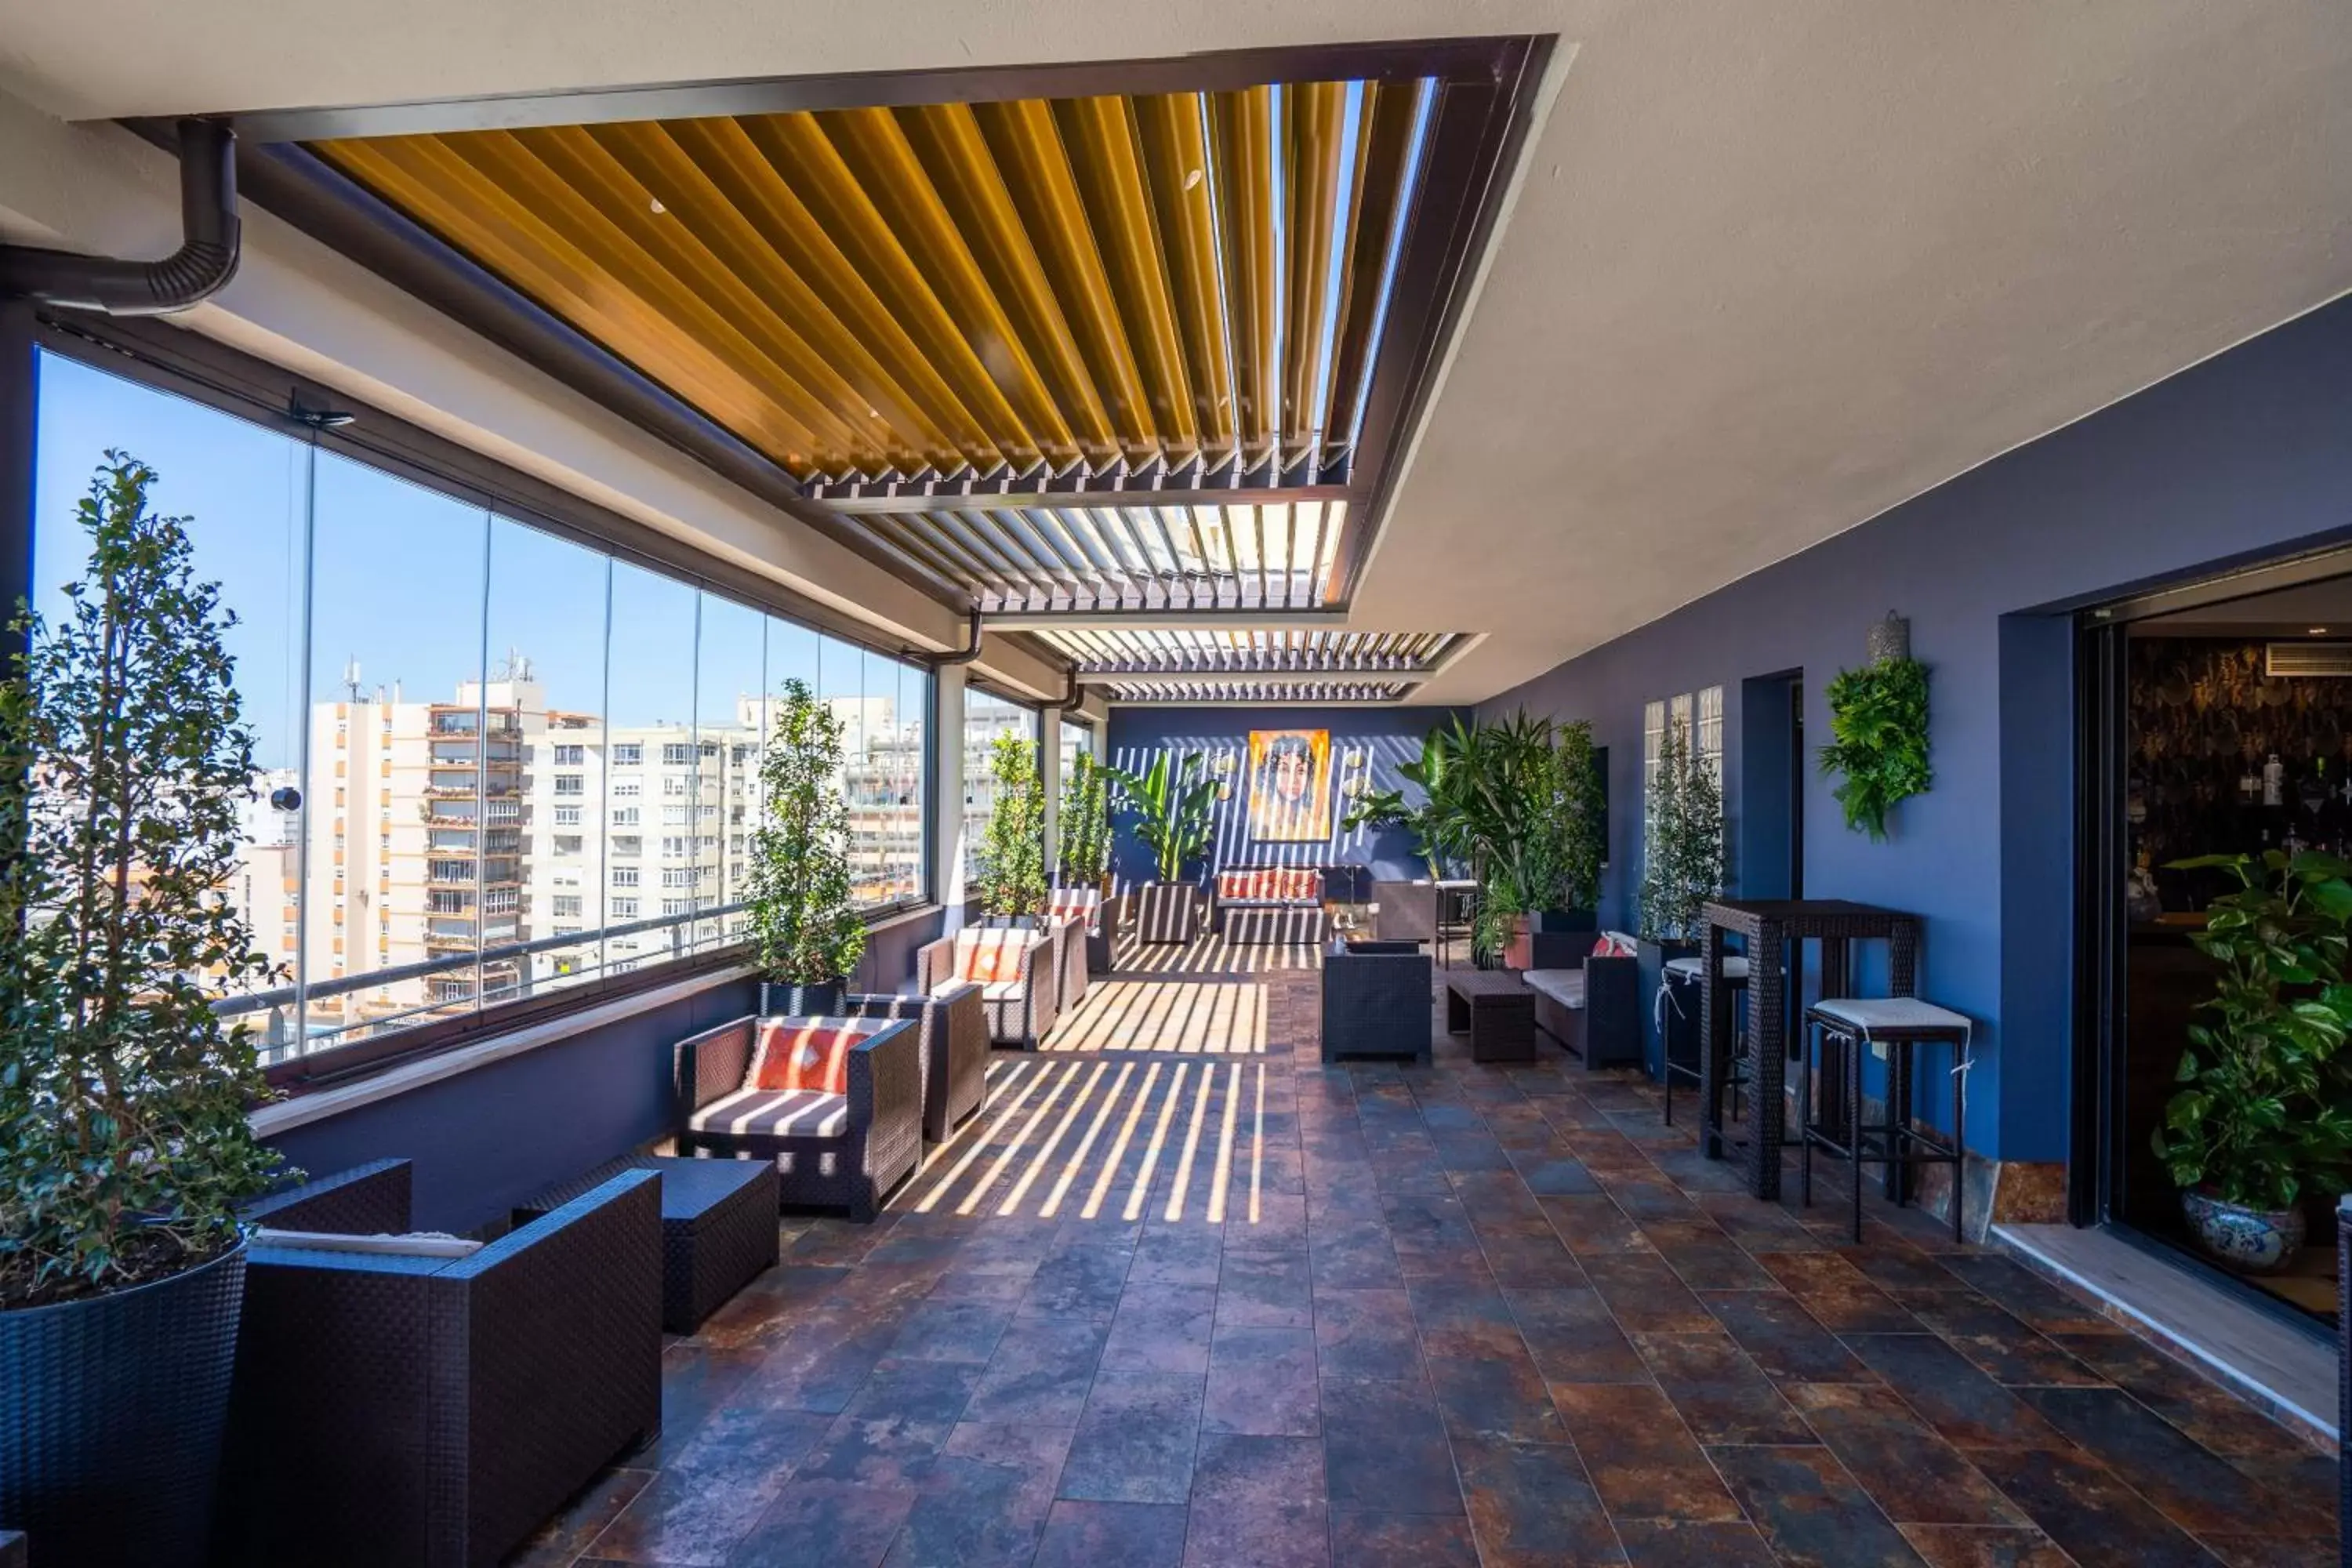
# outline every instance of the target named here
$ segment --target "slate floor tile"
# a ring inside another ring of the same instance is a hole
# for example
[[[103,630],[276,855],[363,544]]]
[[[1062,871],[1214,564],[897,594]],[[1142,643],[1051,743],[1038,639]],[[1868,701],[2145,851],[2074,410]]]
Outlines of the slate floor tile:
[[[1471,1528],[1485,1568],[1535,1568],[1536,1564],[1623,1563],[1624,1557],[1606,1514],[1572,1447],[1478,1439],[1456,1444],[1456,1456]]]
[[[1630,1332],[1673,1333],[1720,1331],[1717,1322],[1664,1259],[1653,1253],[1591,1257],[1581,1259],[1592,1285],[1604,1298],[1622,1328]]]
[[[1068,1428],[967,1422],[957,1426],[923,1483],[906,1521],[884,1561],[887,1568],[929,1568],[936,1564],[953,1564],[960,1568],[1025,1568],[1035,1556],[1073,1433]]]
[[[1816,1434],[1895,1522],[2006,1527],[2024,1524],[2024,1519],[1959,1451],[1938,1436],[1891,1389],[1877,1385],[1796,1384],[1782,1389]]]
[[[1235,1252],[1228,1248],[1220,1272],[1216,1314],[1216,1325],[1311,1330],[1314,1321],[1310,1268],[1307,1253]]]
[[[1506,1287],[1505,1295],[1527,1346],[1548,1382],[1554,1384],[1649,1382],[1649,1372],[1597,1290],[1589,1288],[1529,1289]]]
[[[1034,1560],[1036,1568],[1179,1568],[1183,1555],[1188,1510],[1181,1505],[1062,1500],[1053,1504]],[[813,1557],[807,1561],[830,1564],[838,1560]]]
[[[2213,1456],[2120,1390],[2110,1388],[2027,1388],[2018,1392],[2056,1428],[2124,1479],[2172,1521],[2195,1534],[2312,1536],[2330,1528],[2333,1499],[2267,1485]]]
[[[1742,1513],[1664,1393],[1649,1384],[1554,1384],[1553,1396],[1570,1439],[1582,1458],[1591,1481],[1613,1520],[1737,1521]]]
[[[1860,1568],[1916,1563],[1916,1552],[1830,1451],[1823,1447],[1727,1447],[1708,1450],[1730,1489],[1781,1563],[1820,1568]]]
[[[1318,1290],[1312,1299],[1319,1376],[1344,1377],[1419,1382],[1423,1376],[1418,1329],[1406,1291],[1390,1290]]]
[[[1813,1434],[1767,1376],[1727,1334],[1719,1331],[1701,1334],[1634,1334],[1633,1342],[1663,1391],[1702,1444],[1807,1444],[1815,1441]]]
[[[1754,1527],[1745,1521],[1694,1522],[1666,1520],[1616,1519],[1619,1540],[1633,1568],[1776,1568],[1776,1560]]]
[[[1178,1504],[1189,1500],[1202,1415],[1203,1378],[1187,1373],[1106,1370],[1097,1375],[1082,1411],[1059,1481],[1058,1495],[1073,1500]]]
[[[1480,1568],[1467,1518],[1391,1513],[1335,1506],[1328,1510],[1331,1562],[1339,1568]]]
[[[1431,1391],[1416,1384],[1349,1378],[1326,1378],[1321,1390],[1322,1441],[1328,1498],[1338,1506],[1403,1513],[1459,1514],[1463,1507],[1444,1426]]]
[[[1963,1448],[1990,1447],[2047,1448],[2067,1447],[2067,1441],[2029,1405],[1964,1359],[1943,1340],[1926,1333],[1908,1334],[1848,1334],[1844,1342],[1948,1440]]]
[[[1055,1321],[1018,1321],[1004,1332],[974,1389],[964,1416],[970,1420],[1075,1426],[1092,1382],[1108,1332],[1108,1326],[1087,1319]]]
[[[1970,1293],[1940,1291],[1895,1294],[1920,1322],[1944,1338],[1967,1359],[2003,1384],[2095,1385],[2104,1380],[2055,1343],[1989,1299]]]
[[[1238,1563],[1262,1564],[1265,1568],[1323,1568],[1331,1562],[1324,1489],[1321,1445],[1317,1439],[1204,1432],[1197,1453],[1184,1559],[1187,1568],[1226,1568]]]
[[[1427,1361],[1428,1374],[1449,1435],[1456,1440],[1484,1439],[1556,1444],[1565,1437],[1542,1376],[1531,1356],[1523,1350],[1513,1355],[1491,1354],[1470,1358],[1431,1355]]]
[[[1932,1568],[2072,1568],[2074,1561],[2038,1529],[2023,1528],[1911,1524],[1900,1527],[1915,1551]]]
[[[2048,1537],[2086,1568],[2180,1568],[2190,1563],[2209,1568],[2214,1560],[2196,1541],[2175,1526],[2109,1470],[2078,1450],[1989,1448],[1971,1453],[1973,1461]]]
[[[1312,1437],[1318,1433],[1317,1346],[1311,1328],[1218,1327],[1214,1332],[1202,1415],[1203,1431]]]
[[[1876,1377],[1805,1310],[1794,1296],[1780,1290],[1701,1291],[1700,1300],[1768,1376],[1777,1380],[1818,1383],[1876,1382]]]

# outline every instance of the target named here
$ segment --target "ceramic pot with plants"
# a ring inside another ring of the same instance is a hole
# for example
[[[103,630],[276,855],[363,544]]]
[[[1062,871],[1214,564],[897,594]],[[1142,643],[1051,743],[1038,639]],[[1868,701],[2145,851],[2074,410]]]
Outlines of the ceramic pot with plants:
[[[1156,879],[1137,889],[1133,905],[1135,934],[1142,942],[1162,944],[1188,942],[1199,931],[1205,904],[1198,882],[1185,880],[1185,871],[1207,851],[1211,841],[1217,782],[1201,775],[1201,757],[1190,752],[1172,763],[1170,753],[1161,751],[1141,773],[1114,770],[1128,808],[1134,814],[1137,837],[1153,853]]]
[[[763,1016],[819,1016],[839,1014],[849,980],[865,952],[867,931],[852,900],[846,799],[836,783],[843,765],[843,721],[803,680],[785,681],[761,762],[762,815],[751,842],[746,901],[755,960],[761,973],[761,1011]]]
[[[2345,983],[2348,927],[2352,920],[2352,865],[2327,854],[2272,851],[2261,856],[2207,856],[2174,863],[2180,870],[2220,869],[2235,879],[2240,889],[2214,900],[2191,942],[2220,967],[2214,994],[2199,1006],[2176,1077],[2179,1084],[2150,1142],[2181,1192],[2184,1219],[2197,1242],[2225,1266],[2255,1274],[2291,1268],[2305,1236],[2300,1204],[2311,1187],[2339,1192],[2352,1145],[2341,1055],[2352,1019],[2352,988]]]
[[[254,733],[243,720],[217,585],[197,582],[185,520],[156,516],[148,501],[155,473],[127,455],[110,451],[78,513],[92,549],[56,619],[21,618],[26,647],[0,685],[0,816],[22,849],[0,888],[0,926],[16,934],[0,972],[0,1524],[26,1532],[37,1563],[165,1568],[203,1560],[226,1415],[246,1260],[236,1207],[292,1173],[251,1134],[246,1111],[268,1095],[251,1039],[215,1016],[212,994],[272,978],[244,911],[228,898],[239,867],[238,808],[253,797]]]

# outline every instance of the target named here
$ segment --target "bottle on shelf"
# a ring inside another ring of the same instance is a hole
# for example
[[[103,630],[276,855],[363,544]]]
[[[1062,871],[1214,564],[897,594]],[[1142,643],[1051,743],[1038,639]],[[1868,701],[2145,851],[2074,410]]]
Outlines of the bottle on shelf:
[[[2267,807],[2278,807],[2284,804],[2284,768],[2278,754],[2273,752],[2269,756],[2262,770],[2262,788],[2263,805]]]

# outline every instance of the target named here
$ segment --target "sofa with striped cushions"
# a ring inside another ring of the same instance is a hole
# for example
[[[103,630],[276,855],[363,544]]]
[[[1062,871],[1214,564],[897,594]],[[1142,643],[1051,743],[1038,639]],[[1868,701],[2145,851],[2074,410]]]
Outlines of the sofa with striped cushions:
[[[1321,942],[1328,937],[1328,920],[1324,905],[1324,869],[1319,866],[1291,866],[1220,869],[1213,884],[1213,928],[1228,942],[1238,944]]]

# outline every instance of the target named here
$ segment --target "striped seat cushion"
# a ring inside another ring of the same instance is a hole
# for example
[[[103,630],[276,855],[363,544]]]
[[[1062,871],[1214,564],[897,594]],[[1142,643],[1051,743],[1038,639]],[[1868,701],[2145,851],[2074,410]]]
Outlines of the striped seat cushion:
[[[689,1129],[698,1132],[796,1138],[832,1138],[843,1135],[847,1124],[847,1097],[805,1090],[775,1090],[746,1087],[698,1110],[689,1120]]]

